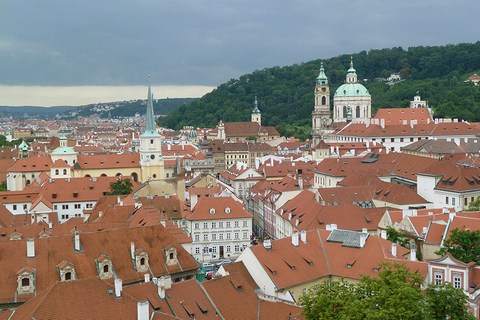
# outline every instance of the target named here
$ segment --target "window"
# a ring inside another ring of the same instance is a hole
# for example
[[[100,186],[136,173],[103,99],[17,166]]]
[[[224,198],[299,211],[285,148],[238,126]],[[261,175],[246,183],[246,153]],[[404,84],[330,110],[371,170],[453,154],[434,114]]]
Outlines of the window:
[[[150,141],[150,144],[154,144],[154,140],[152,138]]]
[[[145,265],[145,259],[143,256],[140,260],[140,265],[143,266]]]
[[[214,229],[216,229],[216,222],[212,222],[211,224],[211,228]]]
[[[235,252],[239,252],[240,250],[240,246],[239,245],[235,245],[234,249],[235,247],[234,251],[235,249]]]
[[[73,280],[72,279],[72,274],[71,272],[67,272],[66,274],[65,272],[65,281]]]
[[[28,278],[22,278],[22,287],[26,287],[30,286],[30,279]]]
[[[194,224],[194,229],[199,229],[199,223],[197,222],[195,223]]]
[[[74,208],[76,209],[80,209],[81,207],[81,205],[79,204],[74,204]]]
[[[219,222],[219,228],[223,228],[223,222]]]
[[[449,204],[449,197],[446,197],[446,204]]]
[[[231,238],[231,233],[227,233],[226,236],[227,234],[227,240],[230,240]]]
[[[239,233],[237,232],[234,233],[235,239],[236,240],[240,239],[239,238]]]
[[[17,205],[15,203],[13,206],[13,210],[17,210]]]
[[[219,236],[219,240],[223,240],[224,236],[223,238],[223,233],[220,233]]]
[[[109,265],[107,264],[103,266],[103,271],[104,273],[108,273],[109,271]]]
[[[400,142],[404,142],[404,138],[400,138]]]
[[[248,233],[247,232],[243,232],[243,239],[248,239]]]
[[[195,234],[194,237],[195,241],[198,241],[196,242],[200,241],[200,235],[199,234]]]
[[[92,208],[93,208],[93,204],[91,203],[87,203],[86,206],[87,209]]]
[[[235,227],[239,227],[239,221],[235,221],[234,224]]]
[[[243,227],[248,227],[248,222],[249,221],[245,220],[243,222]]]
[[[55,175],[59,175],[59,169],[55,169]]]
[[[203,236],[203,240],[206,241],[208,241],[208,234],[204,234]]]
[[[231,247],[232,246],[228,245],[226,247],[226,252],[231,252]]]
[[[217,247],[215,246],[212,247],[212,252],[215,253],[217,253]]]
[[[434,285],[442,285],[443,279],[443,273],[444,272],[436,271],[434,273]]]
[[[455,205],[456,203],[456,199],[452,197],[452,205],[456,206]]]
[[[212,235],[212,241],[216,241],[216,235],[214,232]]]
[[[454,274],[453,277],[453,287],[459,289],[457,288],[462,288],[462,276],[459,274]]]
[[[203,254],[208,254],[209,249],[207,248],[209,247],[203,247]]]
[[[231,228],[231,222],[229,221],[227,222],[226,223],[226,228]]]
[[[69,209],[69,205],[67,204],[63,204],[62,207],[63,210],[68,210]]]
[[[195,254],[200,254],[200,247],[196,247],[195,250]]]
[[[67,169],[63,169],[63,174],[66,175],[67,173]]]
[[[27,204],[24,204],[23,207],[24,210],[28,209],[27,208]]]
[[[208,223],[204,222],[206,223],[203,223],[203,227],[204,229],[208,229]]]

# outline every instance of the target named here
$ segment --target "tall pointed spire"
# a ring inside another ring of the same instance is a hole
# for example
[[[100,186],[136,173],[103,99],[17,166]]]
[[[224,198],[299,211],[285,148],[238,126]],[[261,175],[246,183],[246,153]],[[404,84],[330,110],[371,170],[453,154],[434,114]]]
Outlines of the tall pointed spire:
[[[324,85],[328,84],[328,79],[325,73],[324,67],[323,66],[323,62],[321,62],[321,66],[320,68],[318,77],[316,79],[317,83],[320,84]]]
[[[153,135],[158,135],[158,133],[156,130],[156,124],[153,109],[153,97],[151,91],[150,80],[149,82],[148,91],[147,104],[146,117],[145,122],[146,122],[144,134]]]
[[[253,113],[257,114],[261,112],[260,111],[258,108],[258,104],[257,97],[255,94],[254,107],[254,108],[252,112]]]

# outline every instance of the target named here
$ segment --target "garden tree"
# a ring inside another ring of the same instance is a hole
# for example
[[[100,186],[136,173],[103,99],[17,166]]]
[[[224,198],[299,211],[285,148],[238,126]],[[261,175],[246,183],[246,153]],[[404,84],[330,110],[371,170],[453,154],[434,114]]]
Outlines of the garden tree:
[[[449,252],[455,258],[466,263],[475,262],[476,264],[480,264],[480,230],[460,230],[456,227],[451,233],[447,240],[444,241],[443,246],[440,250],[434,253],[439,255],[443,255]]]
[[[110,183],[110,187],[111,191],[108,195],[118,195],[129,194],[132,192],[132,188],[133,186],[131,180],[128,178],[124,179],[118,179],[117,181]]]
[[[359,283],[349,283],[329,280],[308,290],[308,292],[300,297],[300,304],[304,307],[303,312],[307,319],[312,320],[342,319],[392,320],[401,319],[408,320],[425,319],[429,320],[444,319],[474,319],[468,315],[467,298],[461,289],[455,289],[449,285],[438,287],[430,287],[424,291],[420,288],[423,281],[421,274],[409,272],[408,268],[403,265],[385,263],[381,267],[378,277],[363,277]]]
[[[477,197],[474,201],[470,202],[468,207],[467,211],[480,211],[480,197]]]
[[[440,286],[429,286],[426,290],[426,302],[429,315],[431,319],[439,319],[462,320],[475,319],[465,307],[467,303],[466,295],[459,289],[455,289],[452,285],[447,283]]]
[[[0,185],[0,191],[7,191],[7,181],[5,180],[1,182]]]

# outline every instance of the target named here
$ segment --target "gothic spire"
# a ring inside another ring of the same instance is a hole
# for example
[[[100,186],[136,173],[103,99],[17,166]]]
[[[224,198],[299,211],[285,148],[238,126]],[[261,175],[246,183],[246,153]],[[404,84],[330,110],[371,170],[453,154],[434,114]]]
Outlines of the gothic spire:
[[[156,124],[153,109],[153,96],[152,96],[150,84],[149,83],[148,90],[147,105],[146,116],[145,123],[146,121],[145,130],[144,134],[148,134],[150,135],[155,134],[153,135],[158,134],[156,130]]]

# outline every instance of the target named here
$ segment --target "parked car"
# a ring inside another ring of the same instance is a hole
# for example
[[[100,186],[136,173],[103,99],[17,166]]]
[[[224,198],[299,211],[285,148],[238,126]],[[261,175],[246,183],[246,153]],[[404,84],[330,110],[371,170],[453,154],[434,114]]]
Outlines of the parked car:
[[[215,264],[218,266],[220,266],[224,264],[228,264],[232,263],[232,261],[228,259],[223,259],[219,261]]]
[[[215,267],[215,265],[211,263],[207,262],[203,262],[202,265],[203,268],[206,269],[211,269]]]
[[[205,278],[209,280],[213,278],[216,272],[217,271],[209,271],[205,273]]]

